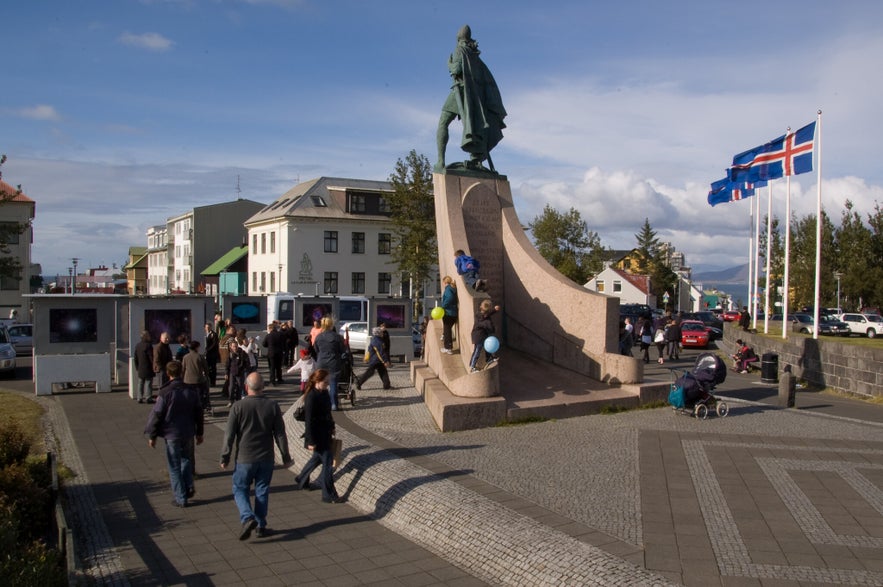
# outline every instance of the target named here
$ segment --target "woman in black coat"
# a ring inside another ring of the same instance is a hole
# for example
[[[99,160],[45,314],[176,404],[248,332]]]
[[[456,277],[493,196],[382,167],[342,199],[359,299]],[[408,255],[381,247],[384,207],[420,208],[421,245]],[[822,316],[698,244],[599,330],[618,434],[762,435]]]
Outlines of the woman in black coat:
[[[334,486],[333,473],[333,439],[335,432],[335,424],[332,416],[329,392],[330,374],[326,369],[318,369],[311,374],[306,385],[304,401],[305,416],[304,447],[313,452],[311,456],[295,479],[295,489],[308,489],[310,473],[321,464],[323,469],[318,483],[322,491],[322,500],[326,503],[339,503],[343,501],[339,496]]]
[[[337,410],[337,392],[338,382],[343,364],[343,357],[347,350],[345,340],[334,330],[334,320],[329,316],[324,316],[321,321],[322,331],[315,337],[313,344],[316,354],[316,368],[327,370],[329,379],[329,395],[332,412]]]

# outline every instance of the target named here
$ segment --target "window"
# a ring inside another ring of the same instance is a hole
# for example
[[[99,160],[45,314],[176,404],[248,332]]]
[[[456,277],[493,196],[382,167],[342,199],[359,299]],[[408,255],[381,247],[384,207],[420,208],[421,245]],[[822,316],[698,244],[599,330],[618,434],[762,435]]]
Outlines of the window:
[[[338,231],[324,231],[324,252],[329,253],[338,253]]]
[[[253,294],[259,291],[258,290],[257,272],[253,272],[252,277],[252,292]]]
[[[616,279],[613,283],[613,292],[616,293],[622,292],[622,282]]]
[[[275,231],[270,233],[270,253],[272,254],[276,252],[276,233]]]
[[[353,272],[352,275],[352,294],[365,294],[365,272]]]
[[[20,280],[16,278],[4,276],[0,278],[0,290],[19,290],[20,286]]]
[[[0,222],[0,233],[5,236],[6,243],[12,245],[19,244],[19,236],[20,234],[19,229],[20,227],[18,223],[12,222]]]
[[[596,291],[602,294],[605,290],[605,282],[602,280],[596,280]]]
[[[261,236],[261,254],[265,254],[266,252],[266,233],[262,233]]]
[[[271,293],[276,291],[276,273],[271,271],[270,276],[270,289]]]
[[[378,254],[391,254],[391,233],[380,233],[378,236]]]
[[[265,292],[266,290],[266,272],[261,272],[260,275],[260,292]]]
[[[410,292],[410,277],[408,273],[403,272],[401,275],[401,279],[399,287],[399,294],[403,297],[407,297]]]
[[[251,251],[253,255],[256,255],[258,250],[257,234],[253,234],[252,241],[252,251]]]
[[[363,194],[350,194],[350,213],[364,213],[366,210],[366,196]]]
[[[352,232],[352,254],[365,254],[365,232]]]
[[[329,294],[338,294],[338,272],[324,272],[324,293]]]
[[[391,278],[391,273],[378,273],[378,294],[390,294]]]

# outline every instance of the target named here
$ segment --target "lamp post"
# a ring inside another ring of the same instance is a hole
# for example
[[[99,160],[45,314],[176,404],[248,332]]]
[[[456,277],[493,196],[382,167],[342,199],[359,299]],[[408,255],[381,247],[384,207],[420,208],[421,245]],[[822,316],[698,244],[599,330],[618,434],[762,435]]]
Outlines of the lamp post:
[[[837,307],[839,313],[841,310],[840,302],[841,296],[841,289],[840,289],[842,273],[838,271],[834,272],[834,276],[837,282]]]
[[[76,289],[77,267],[79,259],[77,258],[72,258],[73,270],[73,279],[71,285],[72,285],[71,289],[71,293],[74,294],[76,293]]]

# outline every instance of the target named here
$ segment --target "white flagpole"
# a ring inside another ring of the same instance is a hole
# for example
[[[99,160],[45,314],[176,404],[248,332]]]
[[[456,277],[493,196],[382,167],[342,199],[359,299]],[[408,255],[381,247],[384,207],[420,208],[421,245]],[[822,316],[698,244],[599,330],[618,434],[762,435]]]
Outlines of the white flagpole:
[[[817,340],[819,335],[820,299],[821,248],[822,230],[822,196],[821,173],[821,117],[822,111],[818,109],[817,118],[816,133],[817,163],[817,206],[816,229],[815,289],[814,290],[814,329],[813,338]]]
[[[748,271],[748,293],[749,299],[743,302],[743,306],[750,307],[751,303],[752,281],[754,253],[754,236],[752,233],[754,225],[753,217],[754,215],[754,205],[753,201],[754,197],[753,195],[749,207],[749,235],[748,242],[749,246],[748,253],[749,264]],[[741,307],[737,308],[741,313]]]
[[[759,270],[759,241],[760,219],[760,195],[755,192],[756,205],[756,209],[754,233],[755,244],[754,251],[754,274],[752,280],[751,296],[752,306],[752,329],[757,330],[757,317],[759,302],[758,288]]]
[[[765,299],[764,304],[765,310],[764,329],[764,333],[768,334],[770,310],[770,293],[771,243],[771,223],[772,201],[772,180],[768,180],[768,197],[767,220],[766,264]]]
[[[790,200],[791,196],[791,175],[786,176],[786,214],[785,253],[783,283],[783,299],[782,328],[782,338],[786,340],[790,324],[788,313],[789,289],[790,249],[790,230],[791,208]],[[787,128],[786,136],[790,134],[790,127]]]

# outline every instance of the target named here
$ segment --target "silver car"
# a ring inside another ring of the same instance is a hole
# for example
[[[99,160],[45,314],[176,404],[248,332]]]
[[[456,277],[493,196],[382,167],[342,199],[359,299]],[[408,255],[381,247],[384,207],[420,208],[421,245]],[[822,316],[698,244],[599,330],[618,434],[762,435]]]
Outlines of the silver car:
[[[32,354],[32,342],[33,324],[14,324],[7,327],[8,334],[18,356],[28,356]]]
[[[0,326],[0,373],[7,375],[13,375],[16,367],[16,352],[10,340],[9,335],[5,327]]]
[[[368,327],[368,323],[364,321],[355,321],[351,322],[344,322],[340,327],[339,331],[340,335],[349,340],[350,349],[354,351],[364,351],[367,347],[371,337]]]

